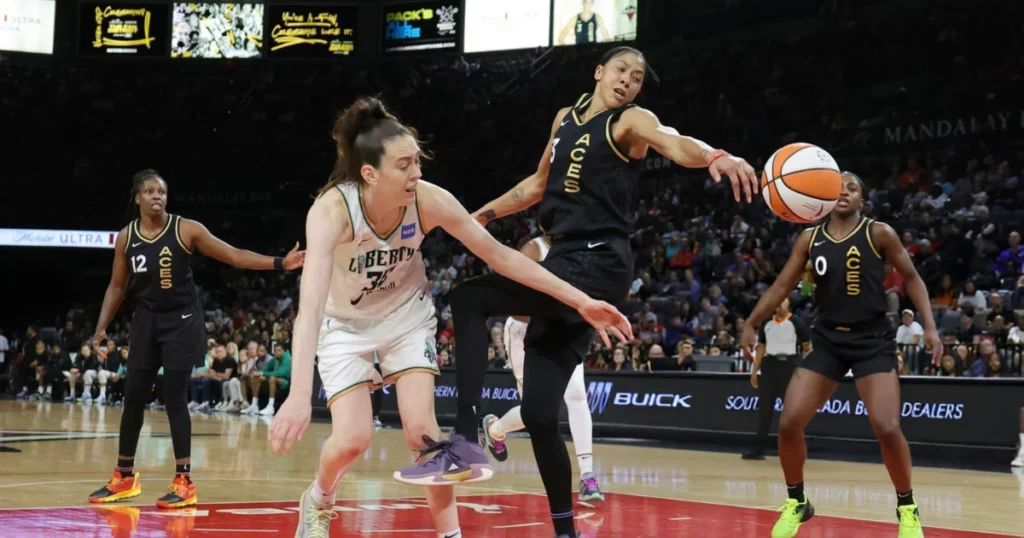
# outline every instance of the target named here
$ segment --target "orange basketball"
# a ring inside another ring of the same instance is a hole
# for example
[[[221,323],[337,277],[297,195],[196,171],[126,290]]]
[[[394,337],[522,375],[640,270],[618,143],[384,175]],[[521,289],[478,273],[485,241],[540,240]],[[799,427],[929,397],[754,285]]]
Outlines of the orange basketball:
[[[806,143],[792,143],[781,148],[768,159],[760,183],[762,193],[770,209],[783,220],[796,223],[808,223],[816,221],[828,214],[835,205],[841,193],[842,183],[839,167],[835,160],[829,153],[817,146]]]

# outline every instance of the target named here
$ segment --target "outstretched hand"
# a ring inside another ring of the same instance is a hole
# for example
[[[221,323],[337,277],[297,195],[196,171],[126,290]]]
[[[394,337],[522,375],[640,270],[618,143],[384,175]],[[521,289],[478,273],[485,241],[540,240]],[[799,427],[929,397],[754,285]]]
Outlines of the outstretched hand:
[[[301,441],[310,423],[311,417],[311,404],[308,398],[292,397],[286,400],[276,414],[268,433],[268,438],[271,442],[274,453],[278,455],[287,454],[291,451],[293,444],[297,441]]]
[[[741,158],[729,155],[725,155],[714,160],[708,168],[710,175],[716,183],[720,183],[723,175],[728,176],[737,203],[741,201],[740,191],[744,193],[747,203],[752,203],[753,194],[758,192],[759,181],[756,173],[751,165]]]
[[[629,321],[617,308],[606,302],[590,299],[579,307],[578,311],[585,320],[596,329],[602,341],[606,347],[612,347],[609,333],[625,344],[633,340],[632,326]]]
[[[298,250],[300,245],[297,241],[292,250],[284,257],[283,264],[284,269],[289,271],[297,269],[303,266],[305,257],[305,251]]]

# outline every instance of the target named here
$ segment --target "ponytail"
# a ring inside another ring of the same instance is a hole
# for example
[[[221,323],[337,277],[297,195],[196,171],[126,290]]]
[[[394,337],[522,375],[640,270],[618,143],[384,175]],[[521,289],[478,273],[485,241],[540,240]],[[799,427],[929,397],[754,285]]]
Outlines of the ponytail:
[[[341,113],[333,126],[332,137],[336,144],[336,161],[327,184],[320,191],[320,195],[339,184],[357,182],[361,177],[360,168],[367,164],[378,167],[385,150],[384,146],[390,140],[398,136],[407,135],[417,138],[416,130],[403,124],[387,109],[381,100],[375,97],[360,97]]]

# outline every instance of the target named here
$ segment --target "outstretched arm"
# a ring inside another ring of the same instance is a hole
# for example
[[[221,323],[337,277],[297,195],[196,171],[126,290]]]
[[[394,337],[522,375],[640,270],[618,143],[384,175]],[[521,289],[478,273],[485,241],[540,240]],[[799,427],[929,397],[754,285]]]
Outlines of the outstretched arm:
[[[715,182],[720,182],[724,174],[729,177],[736,201],[740,202],[740,191],[742,190],[748,203],[752,202],[752,195],[757,192],[759,181],[753,169],[744,159],[730,155],[723,150],[716,150],[704,142],[695,138],[681,135],[675,128],[663,125],[654,113],[639,107],[634,107],[623,113],[620,122],[622,128],[645,144],[682,167],[693,168],[707,168]]]
[[[293,443],[301,439],[309,424],[313,382],[313,369],[320,324],[323,318],[332,275],[333,254],[336,247],[344,241],[350,241],[350,223],[347,210],[339,196],[333,191],[320,197],[313,205],[307,215],[306,226],[306,238],[308,249],[300,285],[298,311],[294,326],[292,351],[290,396],[276,416],[268,435],[275,453],[289,452]]]
[[[938,365],[942,356],[943,348],[941,341],[938,335],[927,289],[896,232],[889,225],[878,222],[872,222],[868,231],[874,244],[878,246],[879,252],[897,271],[904,279],[906,292],[917,310],[925,331],[924,337],[925,343],[931,350],[933,357],[933,364]]]
[[[744,323],[741,336],[741,346],[746,350],[750,350],[756,343],[756,327],[760,327],[768,317],[795,287],[803,274],[809,257],[810,240],[812,231],[808,229],[801,233],[794,244],[792,252],[786,264],[773,284],[765,291]]]
[[[570,109],[565,107],[557,114],[552,126],[550,139],[538,164],[536,172],[520,182],[516,187],[486,205],[472,215],[481,224],[521,211],[534,205],[542,199],[547,183],[550,166],[553,156],[553,139],[556,131]]]
[[[196,221],[188,219],[181,219],[181,231],[182,239],[185,245],[226,264],[243,269],[260,270],[272,270],[278,268],[276,258],[259,254],[248,250],[239,249],[228,244],[215,236],[203,225]],[[299,242],[295,246],[281,262],[281,269],[292,270],[302,267],[305,255],[305,251],[299,251]]]
[[[128,240],[128,227],[124,227],[119,233],[115,245],[115,249],[111,278],[105,293],[93,340],[93,347],[100,356],[106,357],[107,352],[100,349],[102,342],[105,338],[105,331],[122,302],[129,277],[129,267],[126,252]]]
[[[475,220],[468,213],[448,191],[420,180],[417,192],[425,227],[424,234],[434,227],[441,227],[461,242],[471,251],[500,274],[524,285],[551,296],[579,311],[582,316],[598,330],[606,345],[610,345],[610,341],[604,331],[608,330],[622,341],[632,340],[631,326],[627,319],[611,305],[602,301],[596,301],[550,272],[523,254],[498,242]]]

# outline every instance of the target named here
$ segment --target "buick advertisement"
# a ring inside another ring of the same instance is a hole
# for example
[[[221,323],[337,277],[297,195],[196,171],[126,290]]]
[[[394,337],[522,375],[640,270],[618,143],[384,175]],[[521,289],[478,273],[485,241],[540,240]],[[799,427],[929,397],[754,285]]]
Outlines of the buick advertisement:
[[[756,411],[761,404],[747,374],[693,374],[659,373],[602,374],[587,371],[588,398],[595,428],[611,435],[654,436],[654,432],[679,431],[671,436],[686,440],[686,432],[707,432],[724,434],[752,434],[756,428]],[[911,443],[1015,447],[1018,440],[1020,409],[1024,407],[1024,389],[1018,379],[935,378],[912,377],[901,379],[901,410],[903,431]],[[857,440],[874,440],[864,403],[857,395],[852,378],[847,378],[819,410],[805,431],[808,437]],[[490,413],[500,415],[520,402],[511,371],[488,372],[482,394],[480,416]],[[457,394],[454,371],[446,371],[436,378],[436,410],[440,423],[450,422],[455,417]],[[397,417],[397,401],[394,387],[386,387],[382,414],[386,417]],[[314,404],[323,408],[327,395],[319,394]],[[784,404],[778,399],[768,403],[780,412]],[[562,418],[566,417],[563,405]]]

